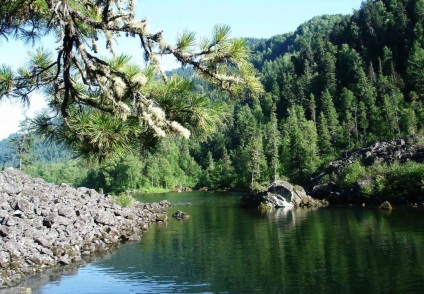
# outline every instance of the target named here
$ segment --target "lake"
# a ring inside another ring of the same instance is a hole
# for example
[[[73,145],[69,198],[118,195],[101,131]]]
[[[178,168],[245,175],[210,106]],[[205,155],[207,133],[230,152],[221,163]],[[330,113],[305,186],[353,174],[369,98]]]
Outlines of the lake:
[[[238,208],[241,194],[193,192],[189,193],[170,193],[158,195],[139,195],[138,199],[144,202],[151,202],[166,199],[175,205],[169,209],[169,216],[179,208],[192,216],[187,220],[179,221],[171,218],[167,224],[152,226],[142,238],[141,242],[124,244],[111,254],[62,274],[44,277],[45,282],[29,284],[35,293],[253,293],[422,293],[424,286],[424,210],[402,208],[387,212],[361,207],[337,207],[290,210],[279,209],[263,214],[256,210]]]

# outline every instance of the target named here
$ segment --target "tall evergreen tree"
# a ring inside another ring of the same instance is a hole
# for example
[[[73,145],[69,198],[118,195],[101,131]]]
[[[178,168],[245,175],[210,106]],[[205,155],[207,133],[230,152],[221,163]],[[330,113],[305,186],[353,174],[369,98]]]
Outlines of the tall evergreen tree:
[[[288,170],[291,172],[292,178],[300,182],[305,180],[309,175],[313,173],[318,165],[319,160],[318,157],[318,149],[317,144],[318,138],[316,129],[312,121],[306,120],[303,107],[299,106],[292,106],[289,110],[289,115],[284,124],[283,129],[286,147],[284,148],[287,153],[283,155],[289,159],[288,164]]]
[[[261,181],[261,177],[266,168],[266,163],[263,145],[262,136],[260,128],[257,128],[254,134],[250,139],[247,146],[248,150],[249,160],[249,168],[251,176],[251,186],[256,182]]]
[[[322,104],[322,112],[325,116],[327,123],[327,127],[329,131],[331,138],[331,142],[334,147],[335,147],[338,142],[340,134],[340,125],[339,123],[337,111],[334,104],[333,99],[329,91],[325,90],[322,94],[321,100]]]
[[[271,114],[270,122],[268,123],[267,132],[267,152],[269,160],[269,165],[271,177],[272,181],[276,181],[279,176],[278,173],[280,163],[279,162],[279,155],[280,137],[280,133],[278,129],[278,123],[276,113],[276,108],[274,104],[273,111]]]
[[[421,93],[419,95],[421,99],[424,99],[424,70],[423,72],[424,64],[424,43],[415,42],[411,50],[410,58],[409,58],[407,74],[409,83],[411,89],[417,93]]]

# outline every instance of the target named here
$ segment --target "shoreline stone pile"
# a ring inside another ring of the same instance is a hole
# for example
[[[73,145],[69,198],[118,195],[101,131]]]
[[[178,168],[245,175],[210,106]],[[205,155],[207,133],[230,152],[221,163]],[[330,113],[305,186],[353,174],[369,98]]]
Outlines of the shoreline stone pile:
[[[123,241],[138,241],[144,230],[148,228],[151,223],[167,221],[166,210],[171,205],[168,201],[146,204],[135,201],[131,207],[124,208],[116,204],[113,196],[100,194],[93,189],[83,188],[75,189],[65,184],[57,185],[51,184],[41,179],[33,178],[13,169],[5,169],[0,175],[0,265],[1,271],[0,286],[12,286],[18,284],[25,276],[59,264],[67,265],[93,253],[105,250]]]

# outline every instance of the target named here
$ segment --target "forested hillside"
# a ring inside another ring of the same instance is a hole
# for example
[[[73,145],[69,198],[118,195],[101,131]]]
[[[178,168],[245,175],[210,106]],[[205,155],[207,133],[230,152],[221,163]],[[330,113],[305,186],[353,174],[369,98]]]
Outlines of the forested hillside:
[[[424,0],[388,0],[374,1],[368,0],[352,15],[319,16],[299,26],[295,32],[261,40],[247,39],[252,48],[252,62],[258,70],[266,93],[257,99],[248,95],[236,101],[204,82],[194,79],[193,90],[208,96],[215,110],[219,108],[223,119],[211,136],[199,138],[195,133],[190,141],[183,139],[165,139],[156,152],[146,152],[84,170],[84,178],[78,184],[114,191],[151,187],[204,186],[214,189],[246,189],[250,186],[279,178],[286,178],[298,183],[304,183],[319,169],[344,151],[364,146],[376,140],[388,140],[408,135],[422,133],[424,126]],[[193,74],[188,67],[171,73],[189,77]]]
[[[364,146],[376,140],[386,140],[422,132],[424,125],[424,48],[424,1],[387,0],[364,2],[359,10],[348,16],[327,16],[317,17],[302,25],[293,33],[277,36],[260,42],[253,47],[253,62],[260,72],[266,93],[261,99],[250,99],[236,104],[229,125],[202,146],[203,152],[201,157],[209,159],[203,166],[207,186],[219,186],[246,187],[249,183],[266,181],[278,177],[286,177],[301,184],[322,166],[345,150]],[[224,174],[219,170],[223,165],[228,172]]]
[[[7,138],[0,141],[0,163],[5,167],[19,167],[19,160],[21,156],[24,160],[24,164],[25,166],[35,162],[42,164],[54,163],[69,160],[72,158],[72,152],[60,145],[53,142],[47,142],[40,138],[34,135],[24,137],[21,133],[16,133],[11,135]]]

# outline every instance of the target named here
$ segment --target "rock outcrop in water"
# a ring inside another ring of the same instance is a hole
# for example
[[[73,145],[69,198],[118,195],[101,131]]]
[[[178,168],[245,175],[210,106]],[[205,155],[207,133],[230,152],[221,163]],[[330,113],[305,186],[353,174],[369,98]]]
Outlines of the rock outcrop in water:
[[[80,260],[82,256],[106,249],[122,241],[138,241],[142,233],[151,223],[163,221],[167,219],[165,212],[171,203],[164,201],[159,203],[145,204],[138,202],[134,202],[132,208],[124,208],[114,203],[112,196],[99,194],[94,189],[80,188],[76,189],[64,184],[58,185],[50,184],[41,179],[36,179],[13,169],[8,169],[0,173],[0,263],[1,270],[0,285],[8,286],[16,284],[27,274],[33,273],[58,264],[67,264]]]
[[[258,207],[264,209],[268,209],[282,207],[318,207],[327,206],[328,202],[324,200],[317,200],[306,194],[305,190],[300,186],[294,186],[286,181],[275,181],[263,192],[254,193],[252,192],[241,199],[241,207]]]
[[[171,216],[174,218],[180,220],[186,219],[190,217],[188,214],[180,210],[178,210]]]

